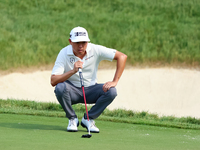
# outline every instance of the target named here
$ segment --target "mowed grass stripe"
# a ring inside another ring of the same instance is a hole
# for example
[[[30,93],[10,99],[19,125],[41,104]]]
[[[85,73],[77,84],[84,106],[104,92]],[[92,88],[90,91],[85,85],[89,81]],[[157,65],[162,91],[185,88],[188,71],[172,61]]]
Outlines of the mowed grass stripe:
[[[1,121],[0,122],[0,134],[1,132],[0,141],[1,141],[0,148],[5,150],[10,149],[20,150],[27,149],[35,149],[39,150],[54,149],[72,149],[76,150],[81,149],[89,149],[98,150],[102,148],[106,150],[119,149],[142,149],[155,150],[160,149],[164,150],[171,149],[182,150],[191,149],[195,150],[200,148],[199,141],[200,143],[200,130],[178,129],[173,128],[157,127],[145,125],[137,125],[122,123],[117,123],[97,120],[96,124],[100,129],[100,134],[94,134],[93,132],[91,139],[84,139],[80,136],[87,133],[85,128],[79,127],[79,131],[74,133],[66,132],[66,129],[68,121],[66,118],[49,117],[37,116],[17,115],[13,114],[0,114]]]

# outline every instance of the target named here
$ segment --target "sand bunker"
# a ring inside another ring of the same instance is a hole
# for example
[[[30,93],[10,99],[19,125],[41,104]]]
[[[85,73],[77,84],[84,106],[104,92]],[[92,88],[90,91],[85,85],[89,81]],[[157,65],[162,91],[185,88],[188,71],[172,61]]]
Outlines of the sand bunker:
[[[146,69],[131,68],[125,70],[117,86],[118,95],[114,102],[107,108],[111,109],[122,108],[138,111],[147,111],[150,113],[155,113],[161,115],[172,115],[178,117],[186,116],[190,116],[200,118],[200,72],[195,70],[166,68]],[[15,99],[31,100],[45,102],[53,102],[58,103],[54,94],[54,88],[50,84],[50,79],[51,71],[37,71],[32,73],[13,73],[5,75],[0,76],[0,99],[6,99],[10,98]],[[103,83],[112,80],[115,70],[111,69],[109,70],[98,70],[98,79],[99,83]]]

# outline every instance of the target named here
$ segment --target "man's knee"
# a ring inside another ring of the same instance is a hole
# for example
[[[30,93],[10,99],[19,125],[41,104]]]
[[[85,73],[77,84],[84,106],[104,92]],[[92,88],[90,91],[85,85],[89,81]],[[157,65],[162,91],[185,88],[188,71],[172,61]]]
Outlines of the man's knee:
[[[114,99],[117,95],[117,91],[115,87],[110,88],[108,91],[107,91],[110,98],[110,99],[114,100]]]
[[[54,92],[55,92],[56,96],[62,96],[64,91],[66,87],[65,83],[63,82],[61,83],[59,83],[57,84]]]

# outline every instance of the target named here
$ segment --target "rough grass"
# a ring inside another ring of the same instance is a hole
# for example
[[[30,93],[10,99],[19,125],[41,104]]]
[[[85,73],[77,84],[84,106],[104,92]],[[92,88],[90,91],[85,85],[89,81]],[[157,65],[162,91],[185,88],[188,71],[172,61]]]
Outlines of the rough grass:
[[[86,0],[82,1],[74,0],[5,0],[7,1],[0,0],[0,16],[1,20],[0,25],[0,69],[3,70],[14,68],[37,66],[51,64],[55,61],[57,55],[61,48],[68,45],[69,31],[76,26],[84,26],[88,31],[90,36],[91,42],[109,47],[114,48],[127,54],[129,63],[134,64],[152,63],[171,64],[175,63],[195,66],[199,66],[200,60],[200,0],[164,0],[114,0],[110,1],[106,0]]]

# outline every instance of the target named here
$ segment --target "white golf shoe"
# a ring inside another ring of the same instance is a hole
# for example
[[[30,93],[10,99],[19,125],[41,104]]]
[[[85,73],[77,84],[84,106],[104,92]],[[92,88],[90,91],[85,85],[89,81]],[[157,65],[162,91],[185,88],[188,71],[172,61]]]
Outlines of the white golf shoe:
[[[77,132],[78,130],[77,126],[78,127],[79,126],[79,122],[77,118],[73,118],[75,119],[70,119],[69,122],[67,129],[68,132]]]
[[[95,133],[99,133],[99,129],[95,126],[95,121],[91,119],[88,121],[86,118],[85,120],[83,116],[81,123],[81,126],[88,129],[86,130],[89,131],[90,129],[90,132]]]

